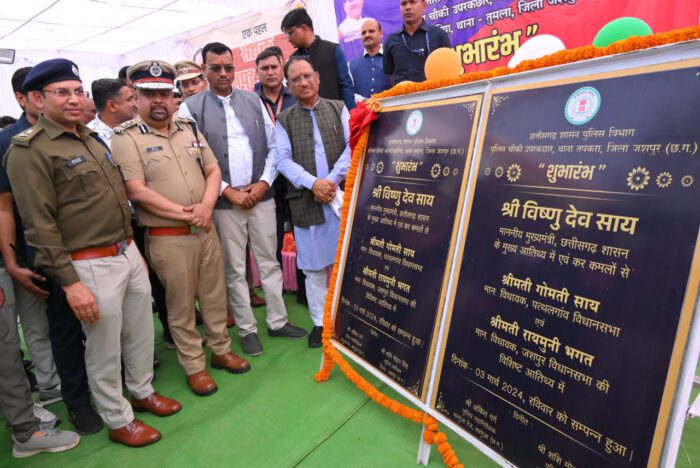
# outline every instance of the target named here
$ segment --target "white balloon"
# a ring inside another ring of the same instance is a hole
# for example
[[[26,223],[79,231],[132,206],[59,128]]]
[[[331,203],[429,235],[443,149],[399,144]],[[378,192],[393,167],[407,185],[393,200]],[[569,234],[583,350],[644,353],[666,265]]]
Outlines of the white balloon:
[[[555,36],[547,34],[543,34],[534,37],[522,44],[513,56],[508,63],[508,67],[513,68],[515,67],[525,60],[533,60],[565,49],[565,46],[561,40]]]

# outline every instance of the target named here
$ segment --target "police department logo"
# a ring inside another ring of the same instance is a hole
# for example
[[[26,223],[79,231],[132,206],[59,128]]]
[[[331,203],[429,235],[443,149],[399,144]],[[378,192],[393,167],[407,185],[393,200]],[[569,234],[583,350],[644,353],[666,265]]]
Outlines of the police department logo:
[[[568,121],[575,125],[581,125],[590,121],[597,113],[601,104],[601,97],[599,92],[593,87],[587,86],[578,89],[568,98],[565,108],[565,115]]]
[[[162,75],[163,71],[159,64],[156,62],[152,62],[152,63],[149,69],[150,74],[154,77],[159,77]]]
[[[408,134],[412,136],[417,134],[421,130],[423,123],[423,113],[419,110],[415,110],[409,114],[406,124],[406,130]]]
[[[79,71],[77,67],[78,66],[73,65],[71,70],[76,77],[79,76]]]

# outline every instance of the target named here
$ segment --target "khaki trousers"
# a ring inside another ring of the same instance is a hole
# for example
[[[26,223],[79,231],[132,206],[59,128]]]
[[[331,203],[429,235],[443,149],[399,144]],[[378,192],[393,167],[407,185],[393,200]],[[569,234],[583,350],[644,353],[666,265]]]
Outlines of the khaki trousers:
[[[179,236],[148,236],[148,250],[151,263],[165,289],[169,328],[176,346],[178,359],[187,376],[206,369],[206,360],[202,345],[202,338],[197,329],[194,311],[195,296],[199,299],[201,313],[208,345],[215,355],[222,355],[231,351],[231,341],[226,326],[227,310],[223,260],[219,240],[214,229],[207,233],[201,230],[194,234]]]
[[[97,259],[72,261],[79,278],[94,295],[100,312],[100,319],[92,324],[81,323],[86,337],[85,361],[89,384],[100,416],[111,429],[117,429],[130,423],[134,418],[132,408],[122,394],[121,359],[124,363],[125,384],[132,396],[140,400],[152,394],[154,332],[151,303],[151,289],[145,264],[134,242],[130,243],[124,254],[116,256]]]
[[[44,391],[55,387],[60,384],[60,381],[54,361],[49,334],[49,326],[46,311],[47,307],[46,302],[28,291],[19,283],[10,277],[5,268],[0,266],[0,285],[4,290],[6,297],[6,302],[0,309],[0,318],[7,321],[10,334],[19,349],[21,343],[17,326],[18,315],[22,326],[22,332],[29,352],[35,364],[37,383],[40,390]]]
[[[257,332],[257,323],[251,310],[249,291],[246,279],[246,246],[249,238],[252,251],[255,256],[266,301],[266,319],[268,328],[276,330],[287,324],[288,317],[283,298],[283,280],[281,267],[276,257],[277,241],[277,229],[274,198],[260,202],[250,210],[244,210],[235,206],[231,209],[215,209],[213,219],[220,237],[226,265],[226,281],[235,319],[241,337]]]

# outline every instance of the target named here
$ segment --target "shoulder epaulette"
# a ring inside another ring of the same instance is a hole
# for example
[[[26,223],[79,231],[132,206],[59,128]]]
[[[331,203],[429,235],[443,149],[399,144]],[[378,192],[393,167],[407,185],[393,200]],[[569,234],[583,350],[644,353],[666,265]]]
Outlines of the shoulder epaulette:
[[[176,122],[185,123],[189,124],[190,122],[194,122],[194,119],[192,118],[186,117],[182,117],[178,116],[175,120]]]
[[[114,129],[114,133],[117,134],[121,134],[127,129],[136,125],[137,123],[135,119],[133,119],[122,123]]]
[[[39,126],[33,126],[23,131],[16,135],[12,139],[12,143],[17,146],[29,147],[31,140],[43,131],[43,128]]]

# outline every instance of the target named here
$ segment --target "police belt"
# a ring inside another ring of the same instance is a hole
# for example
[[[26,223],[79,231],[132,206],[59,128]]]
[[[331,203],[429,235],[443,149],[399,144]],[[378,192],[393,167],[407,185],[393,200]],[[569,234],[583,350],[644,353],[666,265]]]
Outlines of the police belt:
[[[70,253],[72,260],[82,260],[97,259],[112,256],[117,256],[123,254],[131,243],[133,239],[129,238],[125,240],[112,245],[99,247],[93,247],[74,251]]]
[[[148,234],[151,236],[180,236],[189,235],[197,232],[197,229],[190,226],[182,226],[178,227],[158,227],[148,228]]]

